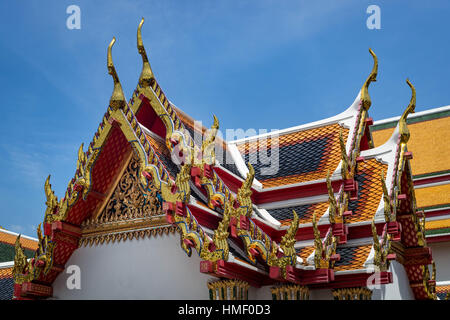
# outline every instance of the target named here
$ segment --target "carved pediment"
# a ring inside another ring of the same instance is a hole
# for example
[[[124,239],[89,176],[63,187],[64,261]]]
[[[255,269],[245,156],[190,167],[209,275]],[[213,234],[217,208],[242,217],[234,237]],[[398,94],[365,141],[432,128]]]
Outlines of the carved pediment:
[[[136,217],[141,217],[158,215],[162,215],[162,208],[160,199],[155,189],[150,185],[148,189],[142,186],[138,178],[138,173],[139,163],[134,155],[130,160],[127,168],[120,179],[114,191],[107,204],[100,214],[98,218],[99,221],[109,221],[121,219],[126,219]]]
[[[142,237],[165,233],[173,232],[177,229],[168,223],[162,210],[161,198],[153,185],[143,186],[138,178],[139,168],[139,163],[134,153],[125,170],[117,183],[115,188],[104,207],[97,218],[92,218],[82,223],[82,237],[79,245],[94,244],[124,239],[130,239],[134,237]]]

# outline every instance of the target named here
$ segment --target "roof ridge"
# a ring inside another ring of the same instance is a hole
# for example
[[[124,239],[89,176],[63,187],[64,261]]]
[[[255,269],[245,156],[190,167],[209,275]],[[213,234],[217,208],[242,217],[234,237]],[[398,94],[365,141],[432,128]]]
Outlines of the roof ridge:
[[[21,238],[22,238],[38,242],[38,239],[36,238],[34,238],[30,236],[25,235],[11,231],[6,229],[0,228],[0,232],[2,232],[15,236],[19,236],[20,234]]]

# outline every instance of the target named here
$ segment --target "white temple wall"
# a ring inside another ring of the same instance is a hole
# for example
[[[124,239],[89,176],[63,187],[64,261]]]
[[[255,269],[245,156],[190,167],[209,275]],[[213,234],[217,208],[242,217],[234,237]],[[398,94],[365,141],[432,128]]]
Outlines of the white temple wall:
[[[310,300],[331,300],[335,299],[333,297],[332,290],[330,289],[319,289],[315,290],[310,290]]]
[[[181,248],[178,234],[169,234],[150,238],[136,239],[88,247],[82,247],[76,250],[66,264],[66,270],[59,275],[53,284],[53,298],[58,299],[209,299],[209,294],[206,283],[211,277],[199,272],[200,259],[194,249],[191,257],[187,256]],[[391,263],[390,271],[393,275],[393,283],[373,288],[372,300],[408,300],[414,298],[405,269],[402,265],[395,261]],[[437,280],[441,281],[450,279],[450,260],[446,254],[450,249],[450,244],[445,243],[432,245],[434,259],[438,265]],[[69,289],[67,285],[67,279],[73,275],[66,272],[71,264],[80,267],[80,279],[81,289]],[[249,287],[249,299],[264,300],[272,300],[270,285],[259,288]],[[328,300],[333,299],[332,291],[328,289],[310,291],[310,300]]]
[[[155,237],[136,239],[100,245],[77,248],[66,264],[66,269],[58,276],[53,285],[53,298],[58,299],[209,299],[209,292],[207,286],[207,282],[211,277],[200,272],[200,259],[196,251],[192,251],[192,256],[188,257],[181,248],[178,234],[163,235]],[[69,265],[76,265],[80,267],[81,283],[81,289],[67,289],[67,280],[71,275],[66,272]]]
[[[270,289],[273,286],[264,286],[259,288],[251,287],[250,285],[248,292],[248,296],[249,300],[272,300],[272,297]]]
[[[450,242],[442,242],[440,243],[431,243],[427,245],[431,246],[433,259],[436,265],[436,281],[450,281]]]
[[[393,279],[393,283],[388,284],[379,286],[379,288],[375,287],[372,292],[372,300],[414,300],[415,298],[409,283],[409,280],[405,268],[401,264],[396,261],[392,261],[390,265],[389,271],[392,272]]]

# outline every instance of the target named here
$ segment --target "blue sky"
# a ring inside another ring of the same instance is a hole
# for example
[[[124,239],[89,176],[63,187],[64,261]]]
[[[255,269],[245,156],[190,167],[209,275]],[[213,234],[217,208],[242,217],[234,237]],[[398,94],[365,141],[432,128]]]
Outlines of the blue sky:
[[[40,1],[6,0],[0,3],[0,84],[2,99],[0,158],[1,181],[0,186],[0,226],[35,237],[35,228],[43,219],[45,208],[44,182],[49,172],[55,193],[61,197],[74,173],[79,144],[90,142],[106,109],[112,89],[112,81],[106,69],[106,48],[114,35],[117,39],[112,56],[127,99],[135,88],[141,69],[141,60],[136,48],[136,31],[140,18],[144,16],[143,38],[154,73],[170,100],[193,117],[210,127],[213,112],[219,118],[222,129],[231,128],[280,129],[332,116],[342,111],[352,103],[372,67],[372,59],[368,52],[370,46],[379,57],[378,81],[369,87],[373,103],[369,113],[376,120],[399,115],[408,104],[410,93],[405,81],[408,76],[417,89],[417,112],[450,104],[449,75],[449,35],[450,1],[274,1],[264,0],[244,1],[87,1],[44,0]],[[73,3],[81,8],[81,30],[69,30],[66,26],[66,8]],[[381,30],[370,30],[366,27],[367,7],[374,4],[381,8]]]

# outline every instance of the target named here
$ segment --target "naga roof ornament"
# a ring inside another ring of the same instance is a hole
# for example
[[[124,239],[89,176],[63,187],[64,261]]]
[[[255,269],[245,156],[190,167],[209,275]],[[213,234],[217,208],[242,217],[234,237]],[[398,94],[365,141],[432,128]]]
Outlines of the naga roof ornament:
[[[392,253],[391,246],[391,235],[387,231],[386,226],[384,229],[380,240],[378,236],[377,231],[375,224],[375,220],[372,220],[371,226],[373,239],[374,257],[374,265],[381,271],[385,271],[389,269],[390,261],[390,257],[388,256]]]
[[[380,179],[383,192],[384,209],[385,221],[388,222],[394,221],[396,220],[396,216],[392,212],[391,198],[386,185],[384,171],[382,170],[380,174]]]
[[[405,110],[400,118],[399,123],[399,130],[401,137],[401,143],[405,144],[406,143],[407,143],[410,137],[410,133],[408,128],[407,125],[406,120],[409,114],[415,112],[416,100],[416,91],[414,87],[408,78],[406,81],[412,91],[410,102],[408,106]]]
[[[150,65],[148,59],[143,43],[142,38],[141,29],[144,22],[144,18],[142,18],[140,23],[139,24],[137,32],[137,45],[138,51],[142,58],[143,64],[141,74],[139,79],[139,83],[142,87],[146,87],[151,85],[152,80],[154,80],[154,76]]]
[[[107,62],[108,72],[112,77],[114,81],[114,87],[112,95],[110,99],[110,104],[111,108],[115,111],[116,110],[122,109],[126,106],[126,101],[124,95],[116,70],[113,63],[111,50],[116,40],[114,36],[108,47],[107,52]]]
[[[373,68],[370,74],[364,83],[361,90],[361,96],[362,106],[364,110],[368,111],[371,105],[371,101],[370,96],[368,90],[368,88],[371,82],[375,82],[376,80],[378,69],[378,61],[377,57],[373,51],[369,48],[369,51],[373,58],[374,62]]]

